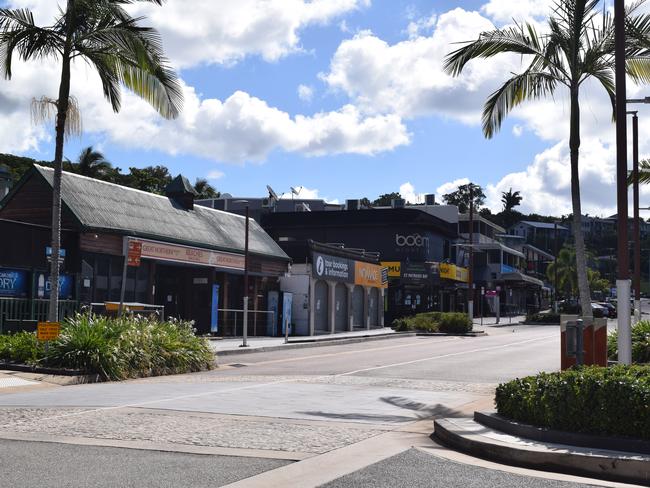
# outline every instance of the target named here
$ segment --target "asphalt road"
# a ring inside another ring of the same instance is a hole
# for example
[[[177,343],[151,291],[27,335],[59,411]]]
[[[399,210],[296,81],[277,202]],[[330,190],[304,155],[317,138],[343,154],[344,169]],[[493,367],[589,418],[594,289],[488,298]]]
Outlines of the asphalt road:
[[[65,445],[50,443],[13,441],[0,440],[0,486],[16,488],[96,488],[139,487],[174,488],[181,487],[206,488],[219,487],[288,464],[288,461],[225,456],[210,456],[140,450],[85,446]]]
[[[410,449],[398,455],[323,485],[322,488],[339,488],[362,487],[385,488],[537,488],[573,488],[593,486],[524,476],[462,464],[440,458],[414,449]]]
[[[489,329],[489,336],[472,338],[444,337],[409,337],[357,343],[226,356],[216,371],[114,383],[49,388],[5,394],[0,390],[0,436],[42,436],[46,440],[84,438],[131,442],[235,449],[269,449],[268,453],[295,454],[295,460],[334,451],[438,415],[458,415],[478,401],[490,405],[495,384],[516,377],[559,368],[559,328],[515,326]],[[210,486],[218,486],[288,462],[212,455],[205,456],[93,447],[0,441],[1,486],[200,486],[209,479]],[[470,469],[428,455],[432,464],[424,470],[423,484],[377,484],[364,478],[369,475],[392,480],[382,470],[398,474],[408,463],[425,464],[418,451],[338,480],[334,486],[472,486],[478,475]],[[425,484],[444,464],[449,480],[437,485]],[[505,485],[500,486],[564,486],[549,484]]]

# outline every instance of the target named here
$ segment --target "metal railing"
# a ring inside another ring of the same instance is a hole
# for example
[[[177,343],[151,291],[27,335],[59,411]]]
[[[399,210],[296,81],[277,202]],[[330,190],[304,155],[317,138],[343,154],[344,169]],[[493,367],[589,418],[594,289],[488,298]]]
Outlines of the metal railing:
[[[0,332],[4,331],[6,323],[34,323],[47,320],[49,308],[49,299],[40,299],[14,298],[0,297]],[[72,300],[59,300],[59,320],[63,320],[66,317],[74,315],[79,309],[79,302]]]
[[[243,321],[244,309],[218,309],[219,315],[219,327],[223,332],[223,336],[234,337],[243,337]],[[271,321],[277,328],[277,323],[275,315],[278,312],[266,310],[252,310],[248,309],[248,336],[267,336],[267,325],[269,316],[271,316]]]

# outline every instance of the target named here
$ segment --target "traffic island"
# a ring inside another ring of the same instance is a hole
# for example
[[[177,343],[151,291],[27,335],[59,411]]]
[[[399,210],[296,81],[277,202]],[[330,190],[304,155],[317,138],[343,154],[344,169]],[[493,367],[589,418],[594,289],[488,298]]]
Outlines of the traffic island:
[[[444,418],[435,420],[433,439],[448,447],[478,457],[505,464],[547,471],[558,472],[619,482],[648,485],[650,481],[650,454],[589,447],[582,447],[572,444],[543,441],[517,435],[512,435],[484,424],[476,420],[486,420],[480,414],[473,419],[467,418]],[[572,442],[572,434],[563,432],[562,441]],[[583,442],[585,437],[580,437],[576,442]],[[523,425],[517,424],[516,429],[523,429]],[[612,438],[612,446],[617,441]],[[531,431],[536,428],[527,426]]]

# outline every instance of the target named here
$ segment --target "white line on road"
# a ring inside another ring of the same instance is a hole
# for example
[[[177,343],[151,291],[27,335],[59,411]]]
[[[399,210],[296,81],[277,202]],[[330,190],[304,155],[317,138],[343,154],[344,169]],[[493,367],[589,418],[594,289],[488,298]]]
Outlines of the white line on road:
[[[554,335],[522,341],[496,346],[446,354],[397,363],[361,369],[335,375],[333,376],[341,376],[352,375],[363,372],[400,366],[418,363],[432,360],[445,358],[468,354],[487,351],[496,350],[522,344],[546,340],[552,338],[557,339],[557,334]]]

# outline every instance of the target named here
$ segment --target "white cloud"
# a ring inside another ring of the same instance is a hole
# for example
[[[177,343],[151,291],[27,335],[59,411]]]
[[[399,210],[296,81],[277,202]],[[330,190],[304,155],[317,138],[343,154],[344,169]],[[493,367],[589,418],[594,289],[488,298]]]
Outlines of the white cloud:
[[[416,193],[415,188],[409,181],[399,186],[399,192],[403,199],[412,204],[419,203],[423,203],[425,199],[424,193]]]
[[[470,12],[458,8],[427,20],[436,23],[433,32],[428,38],[421,35],[392,45],[366,30],[341,43],[333,57],[328,72],[321,74],[321,78],[333,89],[342,91],[354,100],[359,107],[370,113],[396,113],[407,118],[432,115],[440,115],[471,123],[479,123],[482,106],[489,93],[505,81],[504,74],[519,67],[522,61],[516,56],[504,55],[499,62],[481,62],[471,63],[460,77],[454,78],[443,72],[444,57],[454,49],[454,43],[475,39],[481,32],[495,28],[491,22],[477,12]]]
[[[512,129],[512,132],[514,136],[519,137],[522,135],[523,131],[524,130],[522,126],[518,124],[515,124]]]
[[[435,193],[440,196],[440,200],[442,197],[445,194],[451,193],[457,190],[459,186],[465,185],[470,183],[470,180],[467,178],[463,178],[452,181],[453,182],[448,182],[438,187]]]
[[[420,36],[420,35],[428,33],[435,25],[438,17],[434,14],[429,17],[413,20],[409,23],[406,29],[407,34],[410,39],[414,39]]]
[[[217,180],[222,178],[226,175],[223,171],[217,170],[212,170],[207,174],[207,178],[211,180]]]
[[[297,91],[298,93],[299,98],[303,101],[308,102],[308,103],[312,101],[314,93],[314,91],[313,87],[307,85],[301,84],[300,84]]]
[[[177,68],[184,68],[205,64],[227,64],[235,62],[249,55],[258,55],[268,61],[275,61],[291,53],[301,50],[300,31],[310,25],[327,23],[343,15],[370,6],[370,0],[220,0],[216,2],[212,0],[169,0],[161,7],[143,2],[127,8],[134,15],[148,17],[143,23],[157,28],[163,36],[165,51]],[[33,10],[39,23],[49,25],[58,11],[59,6],[65,7],[64,0],[9,0],[9,6],[16,8],[29,8]]]
[[[202,64],[221,64],[235,62],[248,55],[259,55],[268,61],[275,61],[291,53],[301,50],[300,31],[310,25],[327,23],[342,15],[370,5],[370,0],[220,0],[217,7],[214,0],[192,0],[190,9],[187,0],[170,0],[162,7],[142,5],[137,8],[137,13],[146,15],[163,36],[168,54],[178,67],[187,67]]]
[[[497,22],[510,23],[513,19],[517,21],[526,20],[537,17],[545,17],[550,14],[554,0],[489,0],[486,4],[481,7],[481,11]]]
[[[80,103],[85,132],[106,136],[109,141],[128,147],[159,150],[171,154],[190,154],[218,161],[230,162],[263,161],[274,150],[298,153],[309,156],[317,156],[346,153],[370,155],[393,149],[410,141],[410,137],[399,116],[389,114],[366,116],[351,104],[334,111],[317,113],[310,116],[292,115],[268,105],[265,101],[238,90],[225,100],[201,98],[192,87],[184,85],[185,103],[183,112],[177,120],[167,121],[158,116],[148,104],[130,93],[124,93],[122,112],[114,114],[110,106],[104,99],[97,75],[83,63],[76,63],[73,70],[72,94],[76,96]],[[0,133],[0,151],[21,151],[37,148],[39,143],[50,137],[44,127],[32,127],[29,122],[29,106],[32,97],[46,95],[55,98],[57,91],[58,67],[53,63],[16,63],[14,67],[15,77],[10,81],[0,81],[0,90],[3,100],[0,109],[5,115],[0,125],[6,129]]]

